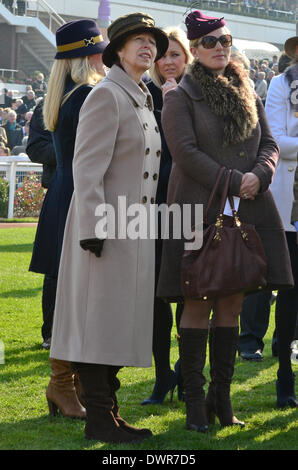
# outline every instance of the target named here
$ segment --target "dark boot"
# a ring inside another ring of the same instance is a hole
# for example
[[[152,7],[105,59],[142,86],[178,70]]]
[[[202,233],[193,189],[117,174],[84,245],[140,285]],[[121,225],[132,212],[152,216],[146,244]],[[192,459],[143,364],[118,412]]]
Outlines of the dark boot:
[[[214,372],[215,389],[216,403],[216,414],[220,421],[221,426],[225,427],[226,426],[237,425],[241,427],[245,427],[245,424],[237,419],[233,412],[230,397],[230,388],[234,371],[235,360],[238,344],[239,331],[238,327],[215,327],[213,333],[213,342]]]
[[[75,366],[78,371],[83,393],[83,398],[86,408],[87,413],[85,431],[85,438],[97,440],[108,443],[128,443],[141,442],[144,437],[129,433],[122,429],[117,421],[116,421],[112,411],[114,404],[111,394],[111,388],[109,384],[109,366],[105,365],[81,363],[76,363]]]
[[[198,329],[180,328],[179,347],[181,370],[184,384],[186,409],[186,421],[187,429],[193,430],[205,433],[208,429],[206,413],[205,396],[203,387],[206,381],[203,373],[206,357],[206,350],[208,331],[207,329]]]
[[[134,427],[129,424],[120,416],[119,407],[116,394],[120,387],[120,380],[116,376],[121,367],[117,366],[109,366],[109,382],[111,389],[111,396],[113,400],[113,405],[112,412],[116,421],[122,429],[129,433],[136,435],[143,436],[144,438],[152,436],[152,432],[148,429],[144,428],[139,429]]]
[[[209,333],[209,356],[210,378],[211,380],[209,384],[208,391],[206,399],[206,403],[208,423],[211,424],[215,424],[216,408],[216,365],[214,359],[214,344],[215,328],[210,326]],[[233,423],[237,424],[237,419],[233,414]]]
[[[59,410],[61,414],[65,417],[84,419],[86,418],[86,410],[80,403],[77,396],[74,384],[73,375],[70,362],[50,358],[50,364],[51,370],[50,381],[46,390],[46,396],[48,403],[50,413],[52,416],[56,416]]]
[[[276,382],[277,402],[277,408],[284,408],[288,406],[293,408],[298,407],[298,402],[295,391],[295,376],[292,372],[288,377],[281,377],[278,372],[278,378]]]

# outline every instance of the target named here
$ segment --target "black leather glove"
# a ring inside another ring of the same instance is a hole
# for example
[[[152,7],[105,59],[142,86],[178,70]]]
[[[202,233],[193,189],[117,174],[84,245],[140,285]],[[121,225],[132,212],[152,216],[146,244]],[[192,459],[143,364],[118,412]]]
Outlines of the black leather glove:
[[[95,254],[96,257],[100,257],[103,246],[104,240],[98,239],[99,238],[96,238],[92,239],[80,240],[80,245],[84,250],[88,250]]]

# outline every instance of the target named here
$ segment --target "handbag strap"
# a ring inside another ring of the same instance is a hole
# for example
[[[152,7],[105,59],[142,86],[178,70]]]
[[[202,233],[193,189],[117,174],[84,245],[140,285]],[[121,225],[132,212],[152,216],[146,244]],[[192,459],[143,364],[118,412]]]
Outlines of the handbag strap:
[[[214,186],[211,192],[208,202],[207,207],[204,218],[204,222],[205,224],[207,223],[208,213],[211,206],[213,202],[219,186],[220,181],[222,177],[222,176],[226,170],[226,168],[225,167],[221,167],[217,175],[216,181]]]
[[[223,214],[227,198],[228,198],[229,184],[230,184],[231,172],[232,172],[229,168],[228,173],[224,184],[224,188],[222,194],[220,206],[220,214]],[[234,209],[234,203],[232,203],[231,208]],[[232,199],[234,198],[229,198],[230,205],[231,203],[231,199],[234,200]]]

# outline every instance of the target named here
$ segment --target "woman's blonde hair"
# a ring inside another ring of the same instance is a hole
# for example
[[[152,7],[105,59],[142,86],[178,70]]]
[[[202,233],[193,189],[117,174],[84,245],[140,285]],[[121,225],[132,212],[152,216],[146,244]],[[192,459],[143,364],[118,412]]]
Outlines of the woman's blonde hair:
[[[189,44],[186,34],[181,28],[177,27],[168,27],[162,30],[166,33],[169,40],[172,40],[178,43],[182,48],[186,58],[186,64],[190,64],[192,62],[193,58],[190,51]],[[156,61],[149,71],[152,80],[159,88],[163,85],[165,81],[161,74],[160,74],[157,62]]]
[[[44,102],[43,113],[45,128],[52,132],[56,129],[58,118],[60,108],[77,88],[84,84],[96,85],[103,77],[91,66],[87,56],[70,59],[60,59],[55,61],[52,67],[49,79],[47,91]],[[68,75],[77,84],[70,92],[64,95],[66,79]]]

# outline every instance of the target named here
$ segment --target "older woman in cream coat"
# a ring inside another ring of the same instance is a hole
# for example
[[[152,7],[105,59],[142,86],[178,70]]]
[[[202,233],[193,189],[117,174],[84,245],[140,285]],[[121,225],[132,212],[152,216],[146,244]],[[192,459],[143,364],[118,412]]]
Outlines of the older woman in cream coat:
[[[110,41],[103,56],[103,62],[112,69],[100,86],[94,88],[81,110],[75,149],[74,166],[74,193],[67,220],[59,274],[51,352],[51,357],[72,361],[79,373],[87,415],[85,438],[115,443],[140,441],[152,434],[150,430],[133,428],[120,417],[115,393],[120,385],[116,375],[122,366],[151,367],[154,287],[154,240],[137,238],[133,239],[117,232],[123,229],[116,222],[126,214],[117,212],[120,195],[128,208],[135,203],[148,210],[155,201],[161,150],[159,130],[154,117],[152,98],[140,76],[164,53],[169,45],[165,34],[155,26],[152,16],[136,13],[120,18],[110,25],[108,32]],[[97,239],[105,237],[98,233],[99,212],[107,203],[115,210],[116,218],[115,238]]]
[[[298,36],[286,40],[285,51],[287,55],[293,59],[293,64],[286,69],[284,73],[272,79],[270,85],[267,97],[265,109],[272,133],[280,147],[280,156],[274,179],[271,185],[271,190],[282,219],[286,234],[291,261],[293,276],[295,284],[293,289],[287,291],[279,290],[276,302],[276,308],[275,312],[279,366],[276,383],[277,403],[277,408],[283,408],[287,406],[298,407],[298,402],[295,392],[295,380],[291,365],[290,355],[291,351],[290,346],[294,336],[298,307],[298,255],[295,229],[291,222],[291,215],[294,196],[293,193],[294,177],[297,164],[298,138],[298,109],[297,105],[298,61]]]

